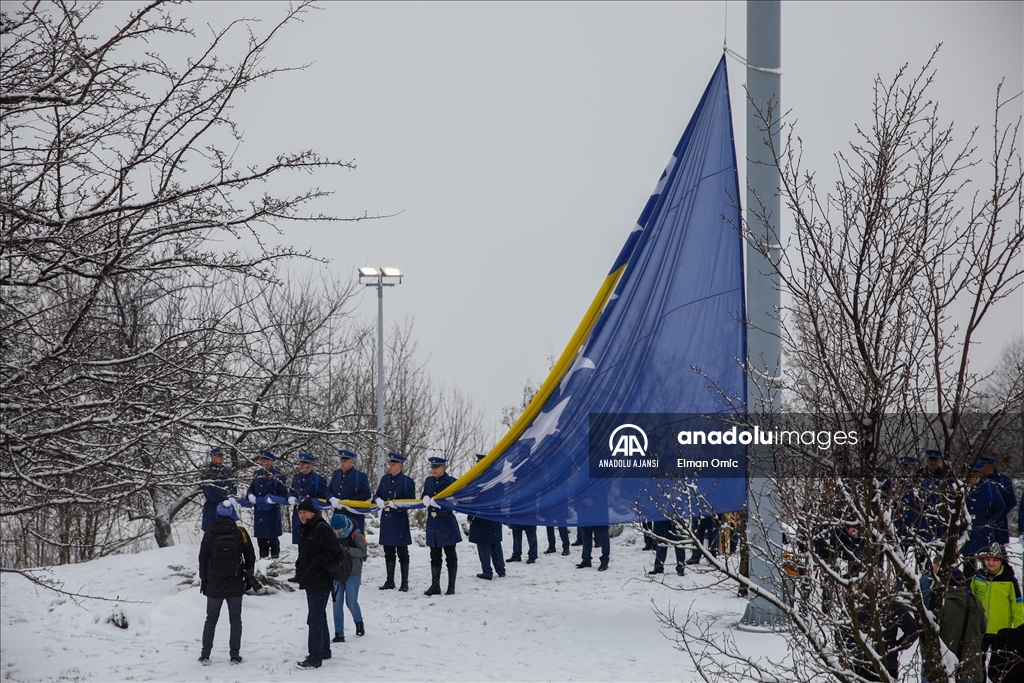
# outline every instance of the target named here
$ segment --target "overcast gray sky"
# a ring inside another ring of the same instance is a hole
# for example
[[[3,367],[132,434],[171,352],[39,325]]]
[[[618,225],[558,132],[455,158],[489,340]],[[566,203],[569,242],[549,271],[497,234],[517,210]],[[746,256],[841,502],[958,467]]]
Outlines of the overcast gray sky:
[[[246,94],[234,111],[246,138],[238,158],[257,160],[274,151],[309,148],[358,162],[356,172],[318,174],[315,182],[338,193],[316,208],[344,215],[401,212],[397,217],[355,224],[289,226],[284,240],[332,259],[328,269],[347,278],[360,265],[393,265],[406,271],[405,283],[385,293],[386,320],[415,316],[415,336],[435,378],[466,391],[495,423],[503,405],[515,403],[527,378],[540,382],[581,318],[648,197],[722,53],[724,37],[736,52],[745,52],[745,1],[696,3],[364,4],[330,3],[284,31],[269,57],[275,63],[313,63],[306,71],[277,77]],[[905,61],[918,68],[941,41],[933,96],[961,139],[979,125],[982,145],[990,142],[995,86],[1005,77],[1008,92],[1024,90],[1024,15],[1021,3],[782,3],[782,102],[798,118],[808,167],[818,169],[822,186],[834,178],[831,155],[852,139],[855,121],[868,122],[873,76],[891,77]],[[216,24],[236,15],[279,17],[284,5],[268,2],[187,7],[189,16]],[[985,329],[987,356],[1024,327],[1024,298],[1017,296]],[[744,157],[744,68],[731,59],[729,65],[739,159]],[[359,316],[376,316],[374,290],[364,291]]]

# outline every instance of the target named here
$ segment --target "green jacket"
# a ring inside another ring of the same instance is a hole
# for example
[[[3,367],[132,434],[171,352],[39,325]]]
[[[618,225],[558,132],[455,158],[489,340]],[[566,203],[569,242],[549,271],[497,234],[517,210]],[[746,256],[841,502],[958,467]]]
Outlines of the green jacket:
[[[993,577],[982,568],[971,580],[971,592],[977,597],[984,607],[988,623],[987,633],[994,634],[1005,628],[1011,628],[1024,625],[1024,603],[1019,585],[1014,576],[1013,569],[1004,562],[1001,571]]]
[[[975,596],[963,590],[950,588],[946,594],[939,623],[941,640],[956,656],[960,663],[956,672],[956,680],[979,681],[984,679],[984,662],[982,654],[982,638],[987,626],[984,608]]]

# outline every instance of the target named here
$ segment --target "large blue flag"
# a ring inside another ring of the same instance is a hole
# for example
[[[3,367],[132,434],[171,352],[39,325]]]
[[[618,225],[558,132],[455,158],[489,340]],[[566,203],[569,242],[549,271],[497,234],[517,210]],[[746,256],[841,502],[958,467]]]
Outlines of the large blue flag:
[[[436,500],[441,507],[510,523],[584,526],[628,522],[642,517],[659,519],[659,497],[683,472],[694,476],[686,480],[716,512],[742,509],[745,503],[746,487],[741,450],[710,450],[715,465],[729,463],[733,469],[717,469],[706,461],[686,460],[697,469],[682,469],[683,448],[672,454],[670,444],[660,444],[661,463],[644,457],[654,449],[652,429],[675,422],[675,427],[666,432],[674,443],[683,443],[681,415],[741,413],[746,392],[744,365],[746,355],[742,235],[740,231],[739,192],[725,57],[722,58],[654,191],[578,329],[531,404],[518,421],[490,453]]]

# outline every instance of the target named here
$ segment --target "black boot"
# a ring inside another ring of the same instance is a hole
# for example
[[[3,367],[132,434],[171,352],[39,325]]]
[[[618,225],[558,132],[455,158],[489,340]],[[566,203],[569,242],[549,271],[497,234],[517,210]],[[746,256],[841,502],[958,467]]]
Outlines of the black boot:
[[[356,636],[365,636],[364,622],[355,622],[356,632]]]
[[[664,572],[664,567],[663,563],[655,562],[654,567],[648,574],[650,575],[663,574]]]
[[[677,575],[681,576],[685,575],[685,566],[683,562],[677,562],[676,567],[676,571]]]
[[[448,586],[445,595],[451,595],[455,594],[455,588],[457,572],[457,566],[448,566]]]
[[[408,592],[408,585],[409,565],[408,561],[400,562],[401,579],[401,583],[399,589],[400,592]]]
[[[552,554],[557,552],[556,548],[552,545],[547,548],[544,552],[544,554]]]
[[[431,566],[432,581],[431,585],[424,594],[427,596],[440,595],[441,591],[439,583],[440,581],[441,566]]]
[[[395,560],[386,560],[386,567],[387,577],[385,583],[378,588],[381,590],[394,589],[395,587],[394,579],[395,569]]]

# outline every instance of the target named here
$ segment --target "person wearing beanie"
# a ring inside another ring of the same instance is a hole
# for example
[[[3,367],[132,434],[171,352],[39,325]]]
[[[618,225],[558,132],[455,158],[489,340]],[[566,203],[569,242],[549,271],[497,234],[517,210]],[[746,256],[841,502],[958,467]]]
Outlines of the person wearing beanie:
[[[334,602],[333,610],[335,627],[335,635],[332,642],[345,642],[344,631],[344,607],[347,606],[354,622],[357,636],[365,635],[364,624],[361,609],[358,603],[358,596],[361,583],[361,572],[363,561],[367,555],[365,538],[360,530],[356,529],[351,520],[346,515],[336,514],[331,520],[331,526],[338,540],[342,552],[347,553],[351,561],[351,569],[348,578],[344,581],[335,580],[332,595]]]
[[[317,512],[311,499],[305,498],[297,506],[296,514],[301,521],[298,560],[296,566],[297,581],[300,589],[305,591],[307,599],[308,649],[307,657],[298,663],[299,668],[319,668],[325,659],[331,659],[330,634],[326,610],[334,582],[327,570],[328,565],[339,563],[341,549],[330,525]]]
[[[980,554],[983,564],[972,578],[970,586],[971,591],[983,605],[987,621],[987,626],[983,640],[983,650],[992,649],[988,667],[989,679],[1000,680],[1002,676],[1002,669],[1010,665],[1002,651],[993,648],[997,634],[1004,629],[1012,629],[1024,625],[1024,601],[1012,568],[1007,562],[1007,556],[1002,544],[994,542]]]
[[[227,601],[230,627],[229,644],[229,656],[232,664],[241,663],[240,648],[242,631],[241,612],[243,596],[247,588],[254,569],[255,555],[249,534],[237,524],[238,516],[234,506],[230,501],[225,500],[215,508],[216,516],[203,536],[199,554],[200,593],[207,597],[206,619],[202,639],[202,648],[199,660],[204,666],[209,665],[215,632],[223,603]]]

